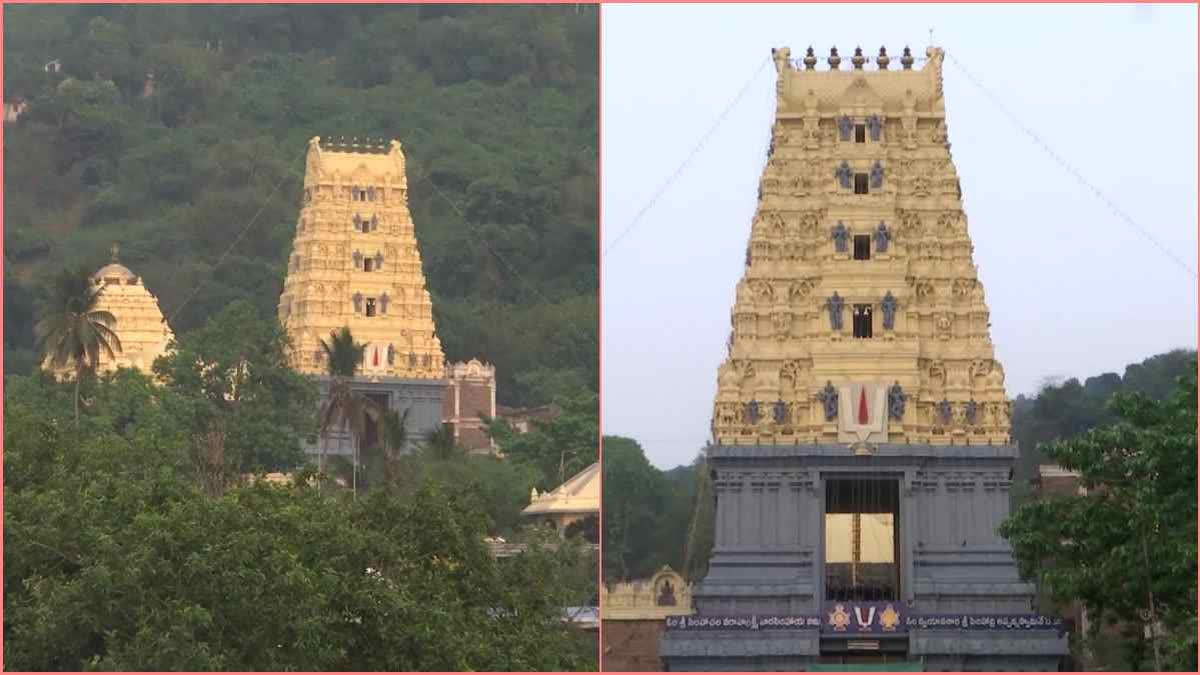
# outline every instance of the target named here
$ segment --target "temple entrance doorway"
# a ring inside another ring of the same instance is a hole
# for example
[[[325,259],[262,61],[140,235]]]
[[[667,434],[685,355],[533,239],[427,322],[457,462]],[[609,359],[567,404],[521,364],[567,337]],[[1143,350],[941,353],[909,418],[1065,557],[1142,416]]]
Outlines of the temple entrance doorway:
[[[826,479],[825,540],[824,545],[825,601],[830,602],[852,602],[865,603],[896,602],[900,596],[899,544],[898,537],[899,499],[899,481],[893,478],[875,477],[838,477]]]

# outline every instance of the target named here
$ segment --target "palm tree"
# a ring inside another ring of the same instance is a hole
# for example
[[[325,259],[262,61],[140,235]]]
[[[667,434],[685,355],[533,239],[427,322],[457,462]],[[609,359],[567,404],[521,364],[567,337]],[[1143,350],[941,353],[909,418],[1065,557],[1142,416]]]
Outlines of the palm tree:
[[[100,294],[86,269],[81,268],[75,271],[65,269],[53,279],[50,289],[50,296],[43,308],[42,317],[35,327],[40,346],[51,367],[62,368],[71,363],[75,372],[74,412],[76,429],[79,423],[80,382],[86,372],[93,371],[99,363],[101,349],[112,359],[121,349],[121,343],[113,328],[117,321],[110,312],[96,309]]]
[[[407,441],[407,419],[410,409],[406,409],[401,413],[395,410],[389,410],[384,413],[382,418],[383,436],[385,450],[384,457],[384,474],[389,483],[395,479],[393,472],[394,466],[404,448]]]
[[[329,431],[334,428],[347,428],[351,436],[354,464],[353,489],[356,496],[357,486],[358,444],[365,432],[367,416],[379,417],[375,404],[365,396],[353,390],[351,383],[363,358],[366,345],[355,343],[350,328],[345,327],[331,332],[329,343],[321,339],[320,344],[326,358],[328,372],[331,378],[328,398],[321,415],[321,434],[320,471],[324,474],[325,446]]]
[[[440,460],[452,460],[462,458],[465,454],[464,450],[458,445],[454,437],[453,429],[448,425],[443,424],[429,432],[426,436],[424,447],[424,451],[429,458]]]

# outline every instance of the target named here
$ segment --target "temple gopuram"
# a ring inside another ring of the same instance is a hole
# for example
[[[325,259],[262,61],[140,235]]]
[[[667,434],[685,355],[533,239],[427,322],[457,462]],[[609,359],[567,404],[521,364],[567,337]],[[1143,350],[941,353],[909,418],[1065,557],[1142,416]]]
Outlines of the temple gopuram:
[[[118,246],[114,244],[111,250],[111,262],[98,270],[91,278],[98,295],[95,310],[111,312],[116,321],[110,328],[117,334],[121,346],[112,359],[102,348],[95,370],[98,375],[113,372],[120,368],[132,368],[151,375],[154,361],[166,352],[174,336],[161,311],[157,299],[145,286],[142,278],[118,261]],[[69,363],[61,368],[54,368],[47,356],[41,367],[59,379],[73,379],[75,375],[74,367]]]
[[[279,319],[293,342],[292,364],[299,372],[316,377],[325,398],[329,381],[320,341],[328,340],[332,331],[348,326],[357,342],[368,345],[353,387],[388,409],[408,410],[407,431],[411,443],[442,424],[447,381],[444,354],[436,332],[412,219],[408,208],[405,158],[399,141],[381,142],[314,138],[309,142],[302,204],[284,286],[278,305]],[[352,454],[349,433],[332,434],[325,450],[330,454]],[[364,447],[379,442],[380,429],[370,420],[363,443]]]
[[[728,356],[719,369],[709,459],[716,499],[715,542],[707,576],[693,589],[694,616],[668,617],[659,650],[667,670],[1056,670],[1068,649],[1062,621],[1035,613],[1035,587],[1019,578],[1010,547],[996,529],[1008,514],[1013,465],[1019,453],[1010,437],[1010,407],[990,334],[989,314],[975,265],[958,178],[948,143],[942,85],[943,50],[931,46],[921,67],[906,47],[897,68],[882,47],[873,67],[858,49],[845,69],[835,48],[820,70],[812,50],[793,62],[787,48],[772,51],[778,74],[774,131],[734,307]]]

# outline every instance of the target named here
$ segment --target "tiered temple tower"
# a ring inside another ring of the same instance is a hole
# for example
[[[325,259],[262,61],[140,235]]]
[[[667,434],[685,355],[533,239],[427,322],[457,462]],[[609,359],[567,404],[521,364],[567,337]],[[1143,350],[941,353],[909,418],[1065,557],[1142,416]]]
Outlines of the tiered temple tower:
[[[314,138],[309,142],[302,205],[279,308],[279,317],[293,343],[292,363],[297,370],[323,379],[327,371],[319,341],[346,325],[358,342],[368,344],[356,386],[394,409],[409,409],[408,426],[410,438],[418,438],[441,423],[442,404],[446,388],[444,355],[436,332],[411,215],[408,208],[405,159],[400,142],[365,142]],[[339,439],[328,451],[350,453],[348,439]],[[377,440],[377,432],[369,427],[366,445]]]
[[[122,349],[112,359],[101,349],[96,370],[98,374],[112,372],[122,367],[136,369],[151,375],[154,361],[167,352],[168,345],[175,337],[164,319],[156,298],[145,286],[140,277],[118,261],[118,246],[113,244],[111,262],[100,269],[92,276],[92,282],[97,288],[98,297],[96,309],[110,312],[117,322],[111,327],[120,340]],[[53,369],[47,359],[42,366],[59,378],[74,378],[73,365]]]
[[[1011,470],[1018,451],[1010,442],[1010,406],[989,333],[989,315],[974,263],[958,177],[949,151],[942,88],[943,50],[930,48],[920,69],[906,47],[897,70],[882,48],[873,69],[858,49],[845,70],[835,48],[820,71],[813,51],[793,62],[787,48],[773,51],[778,72],[776,121],[732,318],[728,357],[719,369],[709,454],[717,500],[716,539],[708,575],[695,589],[697,619],[729,620],[726,630],[698,621],[668,629],[661,650],[671,670],[803,670],[824,662],[921,661],[926,669],[1054,670],[1067,642],[1049,618],[1031,615],[1034,589],[1019,579],[1009,546],[995,531],[1008,512]],[[773,615],[784,623],[764,627],[757,619]],[[982,615],[1005,615],[987,627]]]

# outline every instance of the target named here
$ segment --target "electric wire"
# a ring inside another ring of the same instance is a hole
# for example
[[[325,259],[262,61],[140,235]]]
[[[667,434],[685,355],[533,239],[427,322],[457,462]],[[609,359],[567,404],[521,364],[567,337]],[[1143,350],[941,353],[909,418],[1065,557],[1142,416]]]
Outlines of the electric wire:
[[[1000,98],[996,96],[986,87],[956,58],[948,50],[945,54],[948,60],[1006,116],[1011,123],[1028,136],[1058,164],[1081,184],[1087,188],[1119,218],[1149,241],[1177,265],[1187,272],[1193,277],[1197,277],[1197,272],[1161,242],[1146,228],[1137,222],[1080,173],[1077,169],[1058,154],[1032,130],[1021,122],[1003,103]]]
[[[530,290],[545,303],[552,306],[554,302],[547,297],[543,292],[519,273],[516,268],[495,250],[488,241],[486,237],[481,236],[476,239],[511,275]],[[429,184],[437,196],[441,197],[455,212],[466,226],[478,234],[477,226],[468,219],[465,214],[453,200],[440,189],[432,179],[431,175],[427,174],[420,178],[417,182],[424,181]],[[589,334],[582,330],[573,321],[564,318],[564,322],[574,334],[581,336],[583,340],[598,347],[598,340],[594,333]],[[586,359],[580,357],[577,341],[568,341],[568,347],[574,354],[585,371],[589,367]]]
[[[170,325],[171,320],[176,318],[182,310],[199,292],[203,285],[215,275],[220,266],[229,255],[239,244],[264,211],[266,207],[288,178],[295,175],[295,171],[291,169],[289,164],[289,169],[285,171],[249,222],[242,228],[238,235],[219,257],[213,266],[210,274],[200,280],[181,304],[174,309],[170,316],[164,318],[163,322]],[[300,156],[301,160],[307,153],[307,146]]]
[[[718,116],[696,145],[675,170],[660,186],[624,229],[612,240],[605,246],[602,257],[607,255],[640,223],[642,219],[688,167],[692,161],[706,145],[710,139],[737,105],[745,96],[766,66],[773,61],[768,56],[756,67],[753,73],[736,95]]]

